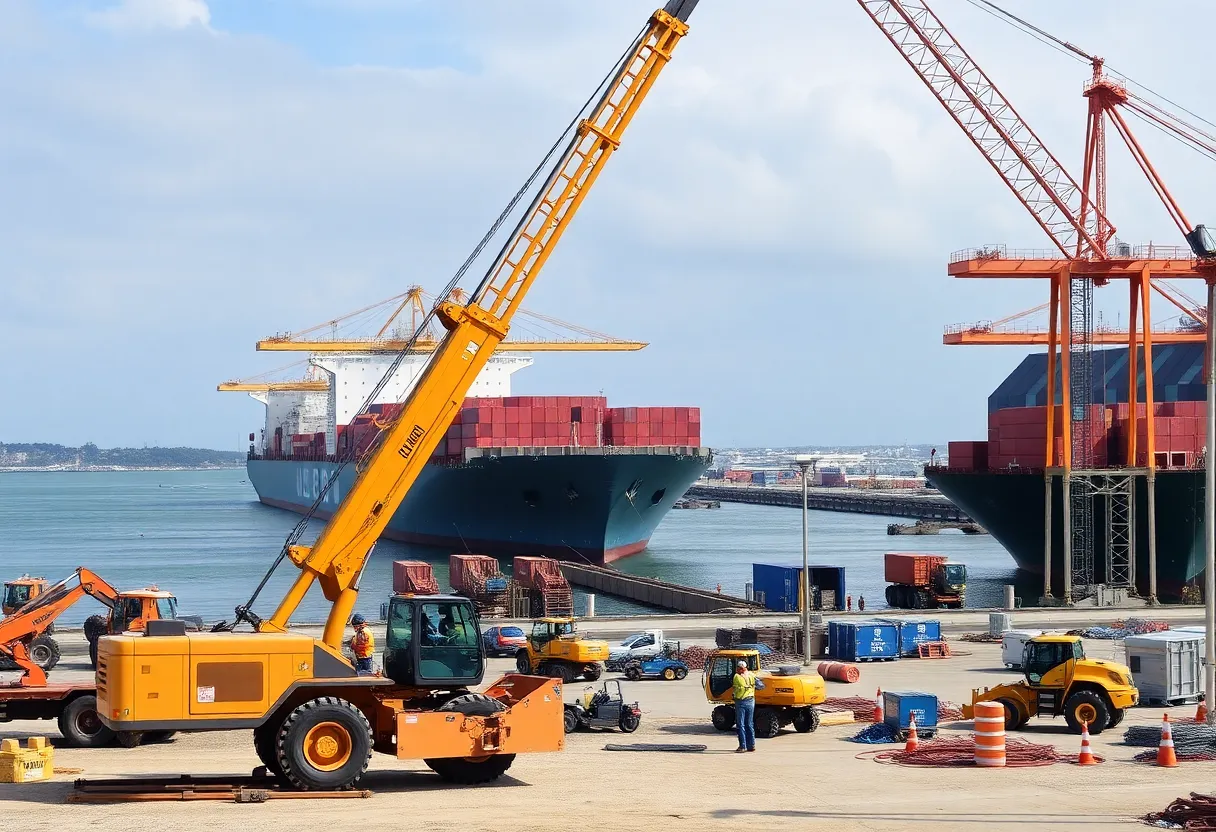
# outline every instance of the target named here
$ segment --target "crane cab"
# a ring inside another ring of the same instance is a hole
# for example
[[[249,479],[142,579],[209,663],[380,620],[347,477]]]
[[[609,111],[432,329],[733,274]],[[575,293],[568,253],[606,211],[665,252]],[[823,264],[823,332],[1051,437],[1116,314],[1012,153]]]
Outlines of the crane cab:
[[[47,579],[43,577],[35,577],[25,574],[19,578],[5,582],[3,586],[3,595],[0,608],[5,616],[10,615],[26,604],[40,596],[47,589],[48,583]]]
[[[471,600],[465,597],[441,595],[393,595],[389,602],[385,650],[382,657],[385,675],[401,686],[435,688],[459,688],[476,686],[482,682],[485,670],[485,656],[476,612]]]

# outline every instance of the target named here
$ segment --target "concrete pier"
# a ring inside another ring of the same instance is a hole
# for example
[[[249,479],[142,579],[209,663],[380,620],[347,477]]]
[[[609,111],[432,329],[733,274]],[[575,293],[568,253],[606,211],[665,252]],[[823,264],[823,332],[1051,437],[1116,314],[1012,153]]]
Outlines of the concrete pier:
[[[680,585],[654,579],[625,574],[613,569],[588,565],[562,562],[560,566],[564,575],[569,583],[597,593],[604,593],[659,608],[689,614],[706,614],[727,608],[747,608],[761,611],[763,607],[745,599],[720,593]]]

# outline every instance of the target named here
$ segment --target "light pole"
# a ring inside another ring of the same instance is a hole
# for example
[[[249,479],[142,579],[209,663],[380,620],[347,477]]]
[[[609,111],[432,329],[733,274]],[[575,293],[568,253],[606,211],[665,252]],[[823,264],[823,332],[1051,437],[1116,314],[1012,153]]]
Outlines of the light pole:
[[[808,560],[808,471],[814,461],[813,457],[806,455],[796,455],[794,461],[801,471],[802,495],[802,582],[801,594],[802,600],[803,653],[803,666],[809,666],[811,662],[810,615],[810,582]]]

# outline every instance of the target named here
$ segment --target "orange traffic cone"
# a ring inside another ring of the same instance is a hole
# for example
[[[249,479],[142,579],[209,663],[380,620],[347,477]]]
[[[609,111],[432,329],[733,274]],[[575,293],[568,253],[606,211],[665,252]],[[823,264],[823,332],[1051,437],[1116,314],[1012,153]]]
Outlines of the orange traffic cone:
[[[1088,729],[1088,723],[1083,721],[1083,728],[1081,738],[1081,750],[1077,761],[1078,765],[1086,766],[1090,765],[1094,765],[1098,763],[1092,751]]]
[[[918,752],[919,744],[915,718],[911,716],[904,752]]]
[[[1201,698],[1198,703],[1196,713],[1194,719],[1196,723],[1206,723],[1208,712],[1204,699]]]
[[[882,693],[881,688],[877,689],[873,715],[873,721],[876,723],[882,723],[884,720],[884,713]]]
[[[1168,713],[1163,714],[1162,732],[1157,755],[1156,765],[1164,767],[1178,767],[1178,762],[1174,746]]]

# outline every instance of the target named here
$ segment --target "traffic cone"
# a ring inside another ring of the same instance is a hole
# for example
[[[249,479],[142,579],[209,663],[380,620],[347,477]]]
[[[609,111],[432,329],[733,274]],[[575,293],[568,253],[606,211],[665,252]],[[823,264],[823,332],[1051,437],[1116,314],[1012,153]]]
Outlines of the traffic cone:
[[[873,721],[876,723],[882,723],[884,720],[884,711],[881,687],[877,689],[873,715]]]
[[[1195,722],[1201,724],[1206,723],[1208,712],[1204,699],[1201,698],[1198,703],[1196,713],[1194,718]]]
[[[1081,750],[1077,761],[1078,765],[1087,766],[1099,763],[1093,754],[1090,741],[1090,735],[1088,731],[1088,723],[1083,721],[1083,728],[1081,738]]]
[[[904,752],[918,752],[919,744],[915,718],[911,716]]]
[[[1178,762],[1174,746],[1168,713],[1163,714],[1162,732],[1157,755],[1156,764],[1163,767],[1178,767]]]

